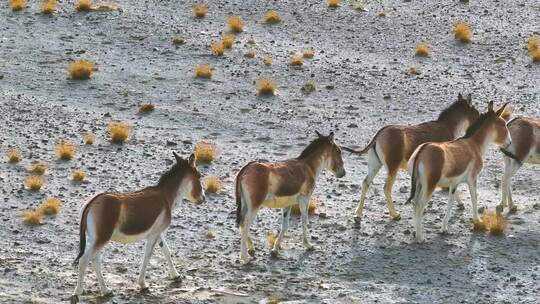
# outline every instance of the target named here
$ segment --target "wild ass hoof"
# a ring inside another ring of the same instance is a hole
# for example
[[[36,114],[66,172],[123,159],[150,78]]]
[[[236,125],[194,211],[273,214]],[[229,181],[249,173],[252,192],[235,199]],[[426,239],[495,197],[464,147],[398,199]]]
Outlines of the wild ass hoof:
[[[439,232],[440,235],[447,235],[449,234],[448,229],[441,228],[441,230]]]
[[[401,215],[399,213],[395,213],[397,214],[391,215],[392,220],[397,221],[399,221],[401,219]]]
[[[278,250],[272,249],[270,252],[271,257],[275,259],[278,258],[279,254],[279,251]]]
[[[509,213],[513,214],[516,213],[517,213],[518,209],[519,208],[515,205],[513,205],[513,206],[509,208]]]
[[[251,257],[254,257],[255,255],[255,250],[254,249],[250,249],[249,248],[248,253]]]
[[[360,224],[362,220],[361,215],[356,215],[355,214],[354,219],[355,224]]]
[[[71,304],[75,304],[79,302],[79,296],[77,295],[72,295],[70,298],[70,302]]]
[[[113,296],[113,294],[112,290],[108,289],[104,289],[106,290],[101,291],[101,297],[109,297]]]
[[[461,204],[457,204],[456,207],[458,210],[464,210],[465,209],[464,204],[465,203],[459,203]]]
[[[150,293],[150,289],[147,287],[141,287],[140,289],[140,293],[142,294],[146,294]]]

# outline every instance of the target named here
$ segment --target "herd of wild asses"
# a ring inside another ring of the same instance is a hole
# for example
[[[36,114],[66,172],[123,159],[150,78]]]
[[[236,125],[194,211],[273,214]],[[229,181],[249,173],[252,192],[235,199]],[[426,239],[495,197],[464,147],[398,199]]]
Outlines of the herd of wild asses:
[[[448,207],[440,230],[444,233],[448,230],[448,222],[454,201],[461,201],[456,190],[459,184],[467,183],[472,202],[473,221],[478,221],[477,200],[477,178],[483,166],[483,159],[488,147],[492,143],[499,146],[505,165],[504,175],[502,181],[502,200],[497,209],[501,213],[506,206],[512,212],[516,211],[511,194],[511,178],[524,163],[540,163],[540,121],[524,117],[510,119],[512,112],[507,103],[495,109],[493,102],[489,102],[486,112],[480,114],[474,105],[471,96],[464,97],[459,93],[457,100],[441,112],[436,120],[410,126],[398,125],[388,125],[380,129],[366,147],[361,151],[339,146],[336,142],[332,131],[328,136],[315,131],[317,136],[296,158],[279,162],[257,161],[248,162],[238,173],[235,181],[236,213],[236,222],[240,230],[240,260],[247,263],[254,254],[254,245],[249,233],[249,228],[261,207],[282,208],[282,226],[271,251],[272,257],[279,254],[283,237],[287,230],[292,206],[298,203],[301,215],[304,247],[308,250],[313,249],[308,232],[308,205],[319,174],[323,169],[330,170],[338,179],[346,174],[341,149],[356,154],[368,154],[368,173],[362,184],[360,202],[354,214],[355,220],[360,221],[368,188],[382,166],[386,167],[388,176],[383,189],[390,215],[396,221],[401,217],[394,207],[391,195],[391,190],[399,168],[407,169],[411,177],[411,190],[409,199],[414,209],[413,217],[414,235],[417,242],[425,242],[422,222],[423,212],[436,187],[449,188]],[[78,282],[72,300],[82,294],[85,272],[91,260],[94,264],[101,294],[109,294],[101,272],[101,249],[111,240],[123,243],[130,243],[145,239],[146,245],[138,282],[142,289],[146,288],[145,273],[152,252],[156,244],[160,246],[167,262],[171,280],[180,277],[171,259],[171,253],[164,236],[171,221],[171,213],[177,200],[185,198],[196,203],[205,202],[205,196],[193,154],[186,160],[173,151],[176,163],[161,176],[157,184],[135,192],[123,193],[103,193],[96,195],[85,204],[81,211],[80,230],[80,251],[75,262],[79,265]]]

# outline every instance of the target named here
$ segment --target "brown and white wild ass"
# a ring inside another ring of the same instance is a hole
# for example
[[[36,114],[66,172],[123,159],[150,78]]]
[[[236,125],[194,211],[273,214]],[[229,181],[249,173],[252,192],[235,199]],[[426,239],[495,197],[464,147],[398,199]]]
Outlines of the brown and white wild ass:
[[[158,240],[168,265],[170,278],[177,278],[179,275],[172,262],[170,250],[165,239],[165,231],[169,227],[177,198],[186,198],[195,203],[201,203],[205,200],[200,181],[200,175],[194,164],[195,159],[193,153],[187,161],[173,152],[176,159],[176,164],[161,176],[157,185],[145,188],[137,192],[119,193],[102,193],[95,196],[82,207],[80,226],[80,251],[75,261],[79,263],[78,283],[74,293],[75,298],[82,294],[85,275],[88,264],[92,260],[94,265],[101,293],[105,295],[110,293],[105,284],[101,270],[101,250],[110,240],[122,243],[130,243],[141,240],[146,239],[145,252],[138,281],[141,288],[145,290],[145,271],[154,247]]]
[[[395,209],[392,197],[392,189],[398,170],[407,168],[407,162],[416,148],[420,145],[427,142],[440,142],[452,140],[462,135],[465,131],[480,115],[473,105],[471,95],[465,99],[459,93],[457,101],[441,112],[437,120],[426,122],[416,125],[409,126],[397,125],[388,125],[378,130],[376,134],[365,148],[359,152],[343,146],[343,150],[362,155],[368,153],[368,173],[363,181],[360,201],[355,211],[355,221],[360,222],[368,189],[382,166],[387,169],[387,178],[384,187],[384,193],[390,217],[395,220],[400,220],[400,215]]]
[[[303,228],[303,243],[307,250],[313,250],[307,230],[308,220],[308,205],[318,176],[322,169],[326,168],[339,178],[345,175],[340,147],[334,142],[334,132],[325,137],[316,131],[318,138],[311,142],[297,158],[279,162],[254,161],[249,163],[240,170],[236,178],[236,201],[237,205],[236,220],[237,224],[240,228],[241,240],[241,258],[242,262],[248,262],[248,253],[254,256],[254,246],[248,231],[260,207],[282,208],[282,224],[280,232],[273,246],[272,256],[277,256],[281,247],[281,241],[288,228],[288,223],[292,205],[299,203]]]
[[[508,205],[510,213],[517,210],[512,198],[512,193],[511,178],[519,169],[524,163],[540,164],[540,121],[534,119],[523,117],[518,117],[509,121],[507,124],[513,143],[509,146],[501,149],[504,155],[504,161],[505,167],[501,185],[502,191],[502,198],[499,210],[501,210]]]
[[[473,221],[478,222],[477,201],[477,178],[483,166],[483,158],[490,143],[494,143],[504,148],[511,144],[511,138],[505,121],[501,116],[506,108],[506,104],[495,112],[491,101],[487,112],[482,114],[478,120],[467,130],[464,136],[453,141],[438,143],[431,142],[420,145],[415,151],[409,161],[409,172],[411,176],[411,192],[408,202],[412,201],[414,206],[413,221],[416,239],[419,243],[425,241],[422,219],[424,210],[427,203],[431,198],[436,186],[449,188],[449,198],[446,213],[442,225],[441,232],[446,233],[448,229],[448,224],[457,188],[461,183],[467,183],[471,198],[472,206]]]

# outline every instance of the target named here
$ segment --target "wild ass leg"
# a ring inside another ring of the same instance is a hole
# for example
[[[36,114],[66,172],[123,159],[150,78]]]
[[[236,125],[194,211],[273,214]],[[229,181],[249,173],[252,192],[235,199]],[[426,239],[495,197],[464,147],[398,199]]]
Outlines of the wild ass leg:
[[[362,214],[367,193],[368,190],[375,177],[380,169],[382,164],[377,155],[374,148],[371,148],[368,153],[368,173],[362,183],[362,190],[361,194],[360,201],[355,211],[355,220],[360,222]]]
[[[274,243],[273,248],[271,252],[272,257],[277,257],[278,254],[281,249],[281,244],[283,236],[286,232],[288,228],[289,222],[290,214],[292,207],[290,206],[282,209],[282,224],[281,229],[277,238]]]
[[[472,178],[468,181],[468,186],[471,198],[472,203],[472,207],[473,221],[476,222],[480,219],[478,218],[477,199],[477,190],[476,177]]]
[[[248,210],[243,221],[240,228],[241,234],[241,259],[244,263],[249,261],[248,256],[249,250],[248,252],[248,247],[253,246],[250,236],[249,230],[252,223],[256,216],[258,210]],[[253,255],[254,253],[253,248],[249,248]]]
[[[106,287],[102,273],[101,266],[101,253],[99,250],[95,255],[93,264],[95,269],[101,293],[103,296],[111,294],[111,291]]]
[[[172,256],[169,248],[164,236],[164,233],[162,233],[159,238],[159,245],[161,248],[168,265],[169,271],[169,278],[171,279],[175,279],[179,277],[180,276],[176,269],[172,260]]]
[[[146,289],[145,278],[146,269],[156,243],[159,238],[159,235],[155,236],[151,235],[146,241],[145,250],[143,261],[141,265],[140,272],[138,280],[138,283],[141,289],[144,290]]]
[[[414,200],[414,205],[413,224],[415,228],[415,235],[417,243],[421,243],[425,241],[424,229],[423,224],[423,216],[425,207],[427,203],[431,198],[434,189],[424,189],[423,186],[417,194],[417,199]]]
[[[515,212],[517,209],[513,202],[512,195],[512,190],[511,179],[516,172],[518,171],[521,166],[516,160],[510,158],[505,156],[504,159],[505,167],[504,174],[502,180],[501,186],[502,190],[501,210],[504,207],[508,205],[509,209],[509,212]]]
[[[388,174],[386,182],[384,186],[384,192],[387,205],[389,212],[390,217],[394,220],[398,220],[401,218],[400,213],[396,212],[392,198],[392,189],[399,167],[396,166],[396,168],[388,168]]]
[[[453,204],[455,198],[457,193],[457,186],[453,187],[449,187],[449,196],[446,213],[444,218],[443,221],[441,229],[441,233],[447,233],[448,231],[448,223],[451,216]]]
[[[310,197],[302,195],[298,197],[299,208],[300,207],[303,230],[303,243],[306,249],[309,250],[313,250],[314,248],[312,244],[310,243],[310,239],[308,229],[308,214],[309,198]]]
[[[94,243],[95,241],[89,238],[88,243],[87,241],[87,246],[84,253],[79,260],[78,269],[79,272],[77,285],[73,295],[78,296],[82,294],[84,287],[84,281],[86,273],[87,268],[91,259],[92,259],[95,254],[96,250],[94,247]]]

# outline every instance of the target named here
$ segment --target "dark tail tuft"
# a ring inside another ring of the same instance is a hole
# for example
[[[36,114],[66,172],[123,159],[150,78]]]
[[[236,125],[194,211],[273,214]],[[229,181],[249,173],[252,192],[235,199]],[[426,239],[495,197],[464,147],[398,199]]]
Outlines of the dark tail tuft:
[[[73,263],[74,266],[78,264],[80,258],[81,258],[85,251],[86,245],[86,233],[87,219],[89,208],[92,202],[100,195],[96,195],[85,205],[81,215],[80,228],[79,232],[80,236],[79,252],[77,257],[76,258]]]
[[[242,207],[241,192],[240,177],[240,173],[243,171],[240,171],[236,179],[235,191],[236,201],[236,222],[238,228],[243,220],[242,215]]]

